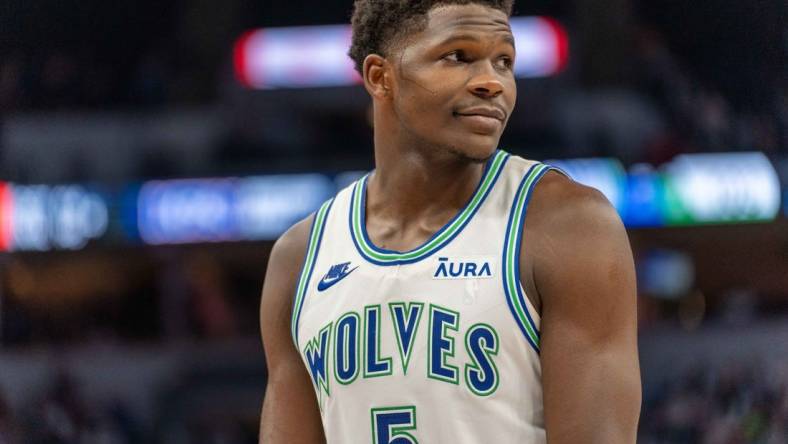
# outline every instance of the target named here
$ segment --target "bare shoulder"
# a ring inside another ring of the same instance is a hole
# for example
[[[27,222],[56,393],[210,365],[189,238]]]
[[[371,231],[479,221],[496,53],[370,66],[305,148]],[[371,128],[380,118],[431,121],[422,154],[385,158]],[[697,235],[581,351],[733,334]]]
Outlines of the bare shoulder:
[[[271,252],[270,262],[275,262],[277,266],[278,264],[290,266],[297,265],[298,261],[302,260],[306,250],[311,228],[314,218],[314,213],[298,222],[291,227],[276,240]]]
[[[578,183],[559,173],[551,171],[546,174],[535,188],[529,206],[525,225],[526,235],[530,235],[531,244],[540,258],[549,258],[554,255],[568,256],[572,252],[588,252],[584,257],[591,261],[595,256],[594,251],[603,251],[616,246],[629,248],[626,232],[617,211],[600,191]],[[565,256],[554,259],[569,260]]]
[[[268,353],[277,351],[270,348],[276,343],[286,345],[287,340],[280,340],[289,330],[293,299],[298,278],[305,254],[314,214],[291,226],[275,243],[270,254],[263,288],[260,309],[261,327],[266,349]]]
[[[545,290],[556,280],[567,278],[568,273],[579,273],[584,269],[589,272],[591,265],[600,265],[599,259],[617,259],[617,263],[626,262],[631,254],[626,231],[615,209],[600,191],[578,183],[558,172],[549,171],[540,181],[534,189],[528,208],[524,225],[524,238],[521,253],[521,274],[526,292],[541,313]]]
[[[615,229],[623,227],[615,209],[601,192],[594,188],[583,185],[555,171],[550,171],[541,180],[539,184],[535,187],[528,211],[528,215],[534,215],[533,219],[529,221],[547,232],[554,232],[568,234],[565,229],[574,228],[583,231],[589,229]]]

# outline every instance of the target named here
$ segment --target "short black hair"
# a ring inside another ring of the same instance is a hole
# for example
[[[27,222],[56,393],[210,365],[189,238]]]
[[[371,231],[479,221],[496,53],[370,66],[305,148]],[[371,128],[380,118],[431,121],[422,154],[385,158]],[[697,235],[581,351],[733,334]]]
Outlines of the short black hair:
[[[355,0],[351,22],[352,26],[352,43],[348,54],[354,62],[356,70],[363,75],[363,62],[367,55],[375,53],[385,57],[395,41],[402,38],[407,34],[423,30],[427,23],[427,13],[435,6],[477,4],[497,9],[511,17],[514,0]]]

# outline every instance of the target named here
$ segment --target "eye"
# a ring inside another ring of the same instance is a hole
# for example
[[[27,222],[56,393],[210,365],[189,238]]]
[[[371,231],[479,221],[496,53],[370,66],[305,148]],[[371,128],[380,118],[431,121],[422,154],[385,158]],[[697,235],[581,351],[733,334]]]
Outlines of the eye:
[[[500,67],[501,65],[504,69],[511,70],[513,67],[514,62],[512,58],[508,56],[503,56],[498,59],[499,65]]]
[[[445,59],[452,62],[458,63],[462,62],[467,61],[467,59],[465,53],[461,50],[455,50],[443,56],[443,59]]]

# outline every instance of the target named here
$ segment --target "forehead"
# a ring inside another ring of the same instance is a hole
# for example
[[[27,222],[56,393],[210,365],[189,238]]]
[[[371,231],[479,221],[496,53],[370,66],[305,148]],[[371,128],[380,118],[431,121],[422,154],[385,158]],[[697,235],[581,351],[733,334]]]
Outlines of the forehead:
[[[479,38],[489,38],[493,39],[511,37],[511,30],[507,16],[504,12],[494,8],[477,4],[468,4],[466,5],[441,5],[430,10],[427,15],[428,23],[422,34],[422,38],[427,41],[436,43],[441,40],[456,34],[478,34]]]

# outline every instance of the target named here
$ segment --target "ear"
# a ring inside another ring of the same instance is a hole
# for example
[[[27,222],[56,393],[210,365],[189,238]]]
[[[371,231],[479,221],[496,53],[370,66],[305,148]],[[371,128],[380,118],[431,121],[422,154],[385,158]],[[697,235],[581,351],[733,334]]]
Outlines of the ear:
[[[372,97],[383,100],[388,99],[391,89],[390,66],[385,58],[377,54],[370,54],[364,59],[363,66],[363,76],[365,88]]]

